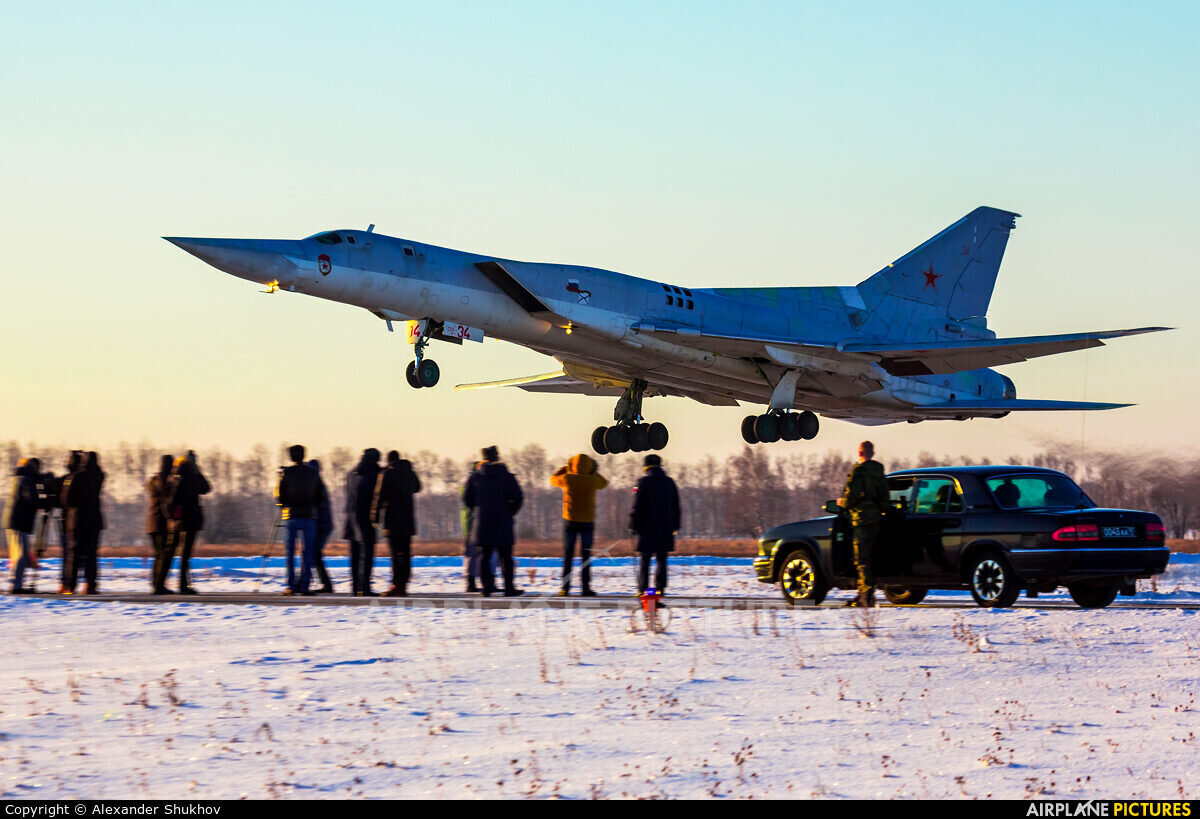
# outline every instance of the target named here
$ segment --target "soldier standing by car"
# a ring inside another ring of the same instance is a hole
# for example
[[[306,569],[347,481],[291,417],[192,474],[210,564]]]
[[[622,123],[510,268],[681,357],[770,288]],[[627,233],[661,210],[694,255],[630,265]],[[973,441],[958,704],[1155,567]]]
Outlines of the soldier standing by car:
[[[858,575],[858,596],[846,606],[871,607],[875,605],[874,592],[875,581],[872,561],[874,547],[879,535],[881,518],[888,501],[889,494],[883,466],[874,459],[874,444],[869,441],[863,441],[858,448],[859,463],[851,470],[843,496],[838,501],[838,505],[849,513],[853,530],[854,559]]]

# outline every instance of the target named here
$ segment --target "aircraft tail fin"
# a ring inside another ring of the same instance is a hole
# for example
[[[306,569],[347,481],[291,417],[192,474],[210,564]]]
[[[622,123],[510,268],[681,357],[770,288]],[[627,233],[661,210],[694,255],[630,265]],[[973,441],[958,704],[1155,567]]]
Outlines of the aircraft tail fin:
[[[961,320],[985,317],[1009,236],[1019,214],[990,207],[979,207],[857,286],[868,309],[885,323],[876,330],[884,335],[894,324],[900,332],[906,327],[914,303],[933,307],[950,319]]]

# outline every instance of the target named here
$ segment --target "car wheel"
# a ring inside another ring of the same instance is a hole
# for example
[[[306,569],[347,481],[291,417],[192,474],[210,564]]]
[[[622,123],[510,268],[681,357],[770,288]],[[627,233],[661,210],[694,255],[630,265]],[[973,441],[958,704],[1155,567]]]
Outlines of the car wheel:
[[[885,598],[891,603],[897,605],[915,605],[920,603],[928,593],[927,589],[921,588],[899,587],[888,587],[883,590]]]
[[[791,605],[802,603],[818,606],[825,598],[828,588],[823,579],[819,568],[813,560],[809,552],[802,548],[789,553],[784,559],[780,571],[780,584],[784,599]]]
[[[967,581],[976,604],[982,607],[1008,608],[1017,600],[1021,590],[1018,578],[1006,559],[997,552],[984,552],[974,557],[970,564]]]
[[[1082,608],[1092,608],[1097,609],[1106,607],[1114,601],[1120,589],[1115,585],[1092,585],[1068,584],[1067,588],[1074,602]]]

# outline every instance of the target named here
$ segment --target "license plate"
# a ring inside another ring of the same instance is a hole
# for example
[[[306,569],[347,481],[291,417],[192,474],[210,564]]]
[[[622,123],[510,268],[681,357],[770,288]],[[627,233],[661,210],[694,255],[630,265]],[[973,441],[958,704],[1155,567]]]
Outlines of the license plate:
[[[1135,528],[1131,526],[1118,527],[1114,526],[1105,526],[1102,531],[1105,538],[1131,538],[1135,537]]]

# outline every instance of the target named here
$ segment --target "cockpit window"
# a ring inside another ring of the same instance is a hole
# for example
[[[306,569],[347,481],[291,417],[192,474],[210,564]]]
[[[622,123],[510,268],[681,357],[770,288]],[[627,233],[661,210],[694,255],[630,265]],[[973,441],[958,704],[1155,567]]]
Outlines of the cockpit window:
[[[341,243],[342,237],[337,232],[326,232],[315,237],[317,242],[328,245],[335,245]]]

